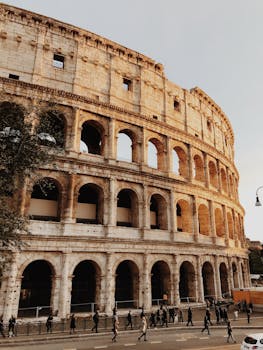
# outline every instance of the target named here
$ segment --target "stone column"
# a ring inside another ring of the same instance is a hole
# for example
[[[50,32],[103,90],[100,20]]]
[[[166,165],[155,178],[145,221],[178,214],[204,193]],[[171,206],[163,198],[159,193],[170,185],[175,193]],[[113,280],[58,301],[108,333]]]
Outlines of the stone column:
[[[171,145],[171,141],[169,137],[167,137],[166,148],[167,146],[167,154],[166,156],[167,160],[166,164],[167,162],[167,170],[168,174],[173,172],[173,157]]]
[[[66,206],[64,212],[64,222],[66,222],[70,223],[75,221],[74,213],[73,209],[74,205],[75,193],[75,187],[77,176],[75,173],[69,173],[68,183],[67,200]]]
[[[108,216],[108,225],[111,226],[115,226],[116,224],[116,211],[117,213],[116,204],[117,206],[116,199],[116,192],[115,194],[116,188],[116,179],[114,178],[110,178],[109,181],[109,197]]]
[[[204,170],[205,184],[206,187],[210,187],[210,182],[209,169],[207,155],[206,153],[203,153],[204,166]]]
[[[113,271],[113,266],[114,254],[110,252],[106,252],[106,266],[105,285],[105,289],[103,292],[104,296],[105,297],[101,299],[105,301],[105,313],[108,315],[112,315],[112,311],[115,305],[115,280],[116,276],[115,275],[115,271]]]
[[[176,217],[175,212],[176,214],[175,198],[173,190],[170,190],[170,228],[171,236],[170,238],[172,242],[174,239],[174,235],[176,231]]]
[[[229,277],[228,282],[229,280],[229,291],[231,291],[234,287],[233,275],[232,264],[231,257],[228,257],[228,267]]]
[[[220,162],[217,158],[217,169],[218,185],[218,189],[221,194],[222,192],[222,181],[220,171]]]
[[[116,145],[115,128],[115,119],[110,119],[109,124],[109,128],[108,143],[107,154],[105,155],[109,160],[114,159],[116,159]]]
[[[214,273],[215,289],[215,296],[216,300],[217,300],[222,297],[221,287],[221,283],[219,269],[218,261],[218,257],[216,254],[214,257],[214,267],[215,275]]]
[[[72,276],[69,275],[69,269],[70,251],[67,251],[62,253],[61,275],[60,279],[59,302],[59,309],[58,307],[60,319],[61,318],[66,318],[70,314],[71,302],[72,280]]]
[[[192,147],[189,143],[188,148],[188,168],[189,178],[189,182],[192,182],[193,178],[193,156]]]
[[[180,304],[180,300],[179,283],[180,282],[179,279],[180,279],[178,261],[178,257],[174,254],[173,254],[172,273],[172,293],[173,291],[171,303],[173,301],[172,305],[173,304],[178,306]]]
[[[198,210],[196,200],[196,196],[192,195],[192,206],[193,210],[192,211],[193,215],[194,233],[194,238],[195,242],[198,242],[199,238],[199,225],[198,214]]]
[[[21,288],[21,278],[17,277],[19,263],[18,262],[18,253],[13,253],[12,258],[8,272],[6,283],[6,289],[4,295],[4,300],[3,319],[5,324],[10,318],[12,314],[15,317],[17,317],[19,301],[20,292]]]
[[[228,222],[227,213],[226,206],[224,205],[222,205],[223,213],[224,224],[225,236],[225,243],[226,247],[229,247],[229,233]]]
[[[213,244],[216,244],[216,236],[217,238],[216,232],[215,215],[214,210],[214,206],[212,201],[210,200],[208,201],[209,205],[210,223],[211,232],[211,236]]]
[[[80,109],[76,108],[74,108],[73,113],[73,123],[71,129],[71,133],[69,133],[70,137],[71,138],[67,141],[68,145],[68,150],[71,150],[76,152],[80,152],[80,145],[81,135],[82,125],[80,125]]]
[[[52,278],[52,287],[51,294],[50,307],[52,311],[52,313],[56,313],[55,314],[59,311],[59,305],[60,289],[61,275],[53,275]]]
[[[197,301],[200,302],[204,302],[204,293],[203,282],[202,273],[201,258],[202,257],[198,256],[196,258],[197,263],[197,267],[195,273],[195,279],[197,283],[196,284],[196,291]]]
[[[142,298],[140,298],[139,302],[139,306],[143,305],[145,310],[150,311],[152,306],[151,284],[151,271],[149,271],[149,257],[148,253],[144,253],[146,254],[143,254],[143,269],[141,283],[141,290]]]
[[[150,229],[150,206],[148,202],[148,186],[144,184],[143,185],[143,230],[142,239],[146,238],[145,237],[145,231]]]

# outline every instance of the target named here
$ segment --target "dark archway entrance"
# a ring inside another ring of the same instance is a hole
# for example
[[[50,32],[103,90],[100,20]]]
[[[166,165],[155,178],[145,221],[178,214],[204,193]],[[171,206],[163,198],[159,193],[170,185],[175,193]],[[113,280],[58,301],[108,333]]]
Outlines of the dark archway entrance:
[[[185,261],[186,262],[183,262],[180,268],[180,275],[179,290],[180,298],[181,302],[195,302],[196,300],[196,288],[195,273],[193,265],[189,262]]]
[[[227,268],[225,264],[226,263],[222,263],[221,262],[219,272],[220,270],[220,275],[221,291],[222,297],[226,297],[229,296],[228,276]]]
[[[125,260],[119,264],[116,270],[115,298],[115,302],[118,308],[128,308],[133,307],[138,308],[139,290],[139,271],[137,265],[133,262],[129,260]]]
[[[233,278],[234,288],[239,288],[238,273],[237,267],[235,263],[232,263],[232,268]]]
[[[203,287],[204,291],[204,298],[207,299],[215,298],[215,294],[214,277],[214,272],[211,263],[207,262],[205,262],[202,268]]]
[[[22,317],[36,315],[36,307],[42,307],[41,314],[48,314],[50,311],[51,296],[52,286],[52,271],[50,265],[47,261],[43,260],[36,260],[28,265],[23,272],[19,304],[19,310],[18,315]]]
[[[73,274],[72,285],[71,310],[73,312],[81,312],[94,311],[98,306],[98,300],[100,288],[100,272],[99,268],[96,263],[90,260],[86,260],[79,263],[74,270]]]
[[[168,301],[170,299],[171,289],[170,271],[169,267],[167,263],[163,261],[157,261],[153,266],[151,270],[151,277],[152,299],[152,304],[154,304],[158,303],[163,300],[163,297],[165,293],[168,297]]]

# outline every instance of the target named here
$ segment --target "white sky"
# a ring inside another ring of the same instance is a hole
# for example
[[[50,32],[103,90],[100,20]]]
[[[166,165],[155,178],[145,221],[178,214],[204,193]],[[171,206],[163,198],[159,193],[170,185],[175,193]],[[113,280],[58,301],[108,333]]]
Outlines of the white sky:
[[[235,159],[240,175],[240,184],[239,191],[241,203],[246,210],[245,225],[246,234],[250,239],[262,241],[263,207],[254,207],[256,189],[263,184],[263,163],[262,159],[263,141],[263,113],[262,109],[263,79],[263,0],[121,0],[20,0],[4,0],[3,2],[61,20],[96,33],[144,54],[164,65],[167,78],[182,87],[188,89],[198,86],[208,94],[223,110],[229,118],[235,132]],[[263,203],[263,189],[259,193]]]

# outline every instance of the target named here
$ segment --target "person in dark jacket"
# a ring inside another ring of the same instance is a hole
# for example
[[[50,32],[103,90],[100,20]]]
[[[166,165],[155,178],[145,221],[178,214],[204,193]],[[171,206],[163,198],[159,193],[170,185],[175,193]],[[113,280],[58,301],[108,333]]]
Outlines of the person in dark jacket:
[[[99,315],[97,309],[94,315],[93,314],[93,319],[94,325],[91,330],[92,331],[96,330],[95,331],[97,334],[98,332]]]
[[[46,321],[46,325],[47,333],[51,333],[52,331],[52,326],[53,318],[52,314],[49,314],[49,315]]]
[[[133,330],[132,318],[131,311],[129,310],[127,317],[127,323],[125,327],[126,330],[129,325],[131,330],[132,328]]]
[[[232,331],[232,329],[230,321],[228,321],[227,324],[227,336],[228,334],[227,339],[227,343],[229,343],[230,337],[235,344],[236,342],[236,341],[233,336]]]
[[[201,331],[203,334],[204,330],[207,330],[208,335],[210,335],[209,324],[209,322],[206,315],[205,314],[204,321],[204,326],[202,330]]]
[[[3,338],[5,338],[4,329],[4,325],[2,317],[0,319],[0,334],[1,334]]]
[[[70,334],[75,333],[76,325],[76,319],[74,314],[72,314],[70,318]]]
[[[186,325],[189,326],[190,323],[193,327],[192,316],[193,318],[192,310],[189,306],[188,311],[188,320]]]

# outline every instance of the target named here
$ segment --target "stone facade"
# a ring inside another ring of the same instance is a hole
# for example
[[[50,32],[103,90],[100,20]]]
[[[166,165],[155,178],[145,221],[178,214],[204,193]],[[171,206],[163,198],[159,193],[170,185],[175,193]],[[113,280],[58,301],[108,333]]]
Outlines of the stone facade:
[[[234,163],[234,134],[228,118],[217,104],[199,88],[186,90],[167,80],[162,65],[143,55],[88,31],[27,11],[0,4],[0,82],[2,102],[6,100],[22,105],[30,112],[40,106],[50,109],[50,113],[61,122],[64,135],[62,150],[57,157],[56,164],[39,170],[55,187],[47,198],[43,198],[34,184],[23,194],[21,210],[32,217],[30,223],[31,235],[25,238],[27,245],[21,252],[14,253],[8,276],[4,278],[1,286],[0,313],[7,319],[21,309],[50,306],[63,319],[74,309],[75,304],[94,304],[109,315],[116,302],[119,307],[143,307],[148,310],[167,294],[169,304],[178,305],[187,301],[197,303],[209,298],[220,299],[234,288],[249,287],[247,248],[243,228],[244,211],[238,200],[238,172]],[[119,156],[122,136],[130,142],[126,161]]]

